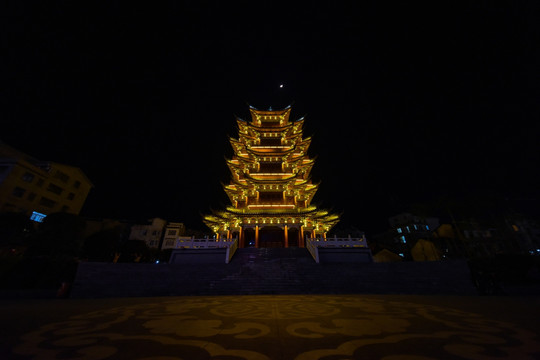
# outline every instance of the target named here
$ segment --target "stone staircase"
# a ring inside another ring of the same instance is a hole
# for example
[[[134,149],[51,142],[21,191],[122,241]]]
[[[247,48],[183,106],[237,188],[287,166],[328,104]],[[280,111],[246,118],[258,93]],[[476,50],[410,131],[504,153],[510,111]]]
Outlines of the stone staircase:
[[[352,293],[389,294],[476,294],[471,278],[469,269],[465,261],[432,262],[374,263],[316,263],[305,248],[239,248],[230,263],[172,264],[136,264],[80,263],[71,296],[77,298],[142,296],[222,295],[291,294],[343,294]]]

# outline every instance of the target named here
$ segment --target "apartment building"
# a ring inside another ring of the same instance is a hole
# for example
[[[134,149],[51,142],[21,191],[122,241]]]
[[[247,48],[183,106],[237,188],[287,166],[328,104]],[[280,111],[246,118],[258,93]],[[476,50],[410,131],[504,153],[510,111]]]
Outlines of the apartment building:
[[[42,161],[13,148],[0,141],[0,212],[14,212],[25,213],[33,220],[41,222],[45,216],[57,212],[63,212],[75,214],[79,214],[93,185],[80,168],[64,164],[48,161]]]

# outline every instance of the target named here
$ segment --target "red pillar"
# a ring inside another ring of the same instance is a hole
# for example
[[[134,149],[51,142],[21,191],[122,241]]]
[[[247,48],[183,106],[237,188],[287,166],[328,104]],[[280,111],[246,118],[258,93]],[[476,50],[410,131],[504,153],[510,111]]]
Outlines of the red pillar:
[[[288,226],[286,225],[284,225],[284,236],[285,244],[285,248],[288,248],[289,247],[288,238]]]
[[[243,227],[240,227],[239,232],[239,240],[238,238],[239,243],[238,244],[239,248],[244,248],[244,234]]]
[[[255,247],[258,248],[259,248],[259,227],[260,226],[256,225],[255,230]]]

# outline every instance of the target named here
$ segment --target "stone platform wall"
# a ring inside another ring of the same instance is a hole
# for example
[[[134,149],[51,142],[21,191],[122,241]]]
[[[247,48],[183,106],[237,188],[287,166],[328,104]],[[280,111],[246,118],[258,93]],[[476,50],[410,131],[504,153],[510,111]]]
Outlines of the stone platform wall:
[[[277,249],[239,249],[230,263],[166,264],[80,263],[71,296],[77,298],[152,296],[211,295],[271,294],[341,294],[354,293],[377,294],[442,294],[473,295],[477,293],[472,283],[469,269],[465,261],[430,262],[376,263],[315,263],[306,249],[302,248]]]

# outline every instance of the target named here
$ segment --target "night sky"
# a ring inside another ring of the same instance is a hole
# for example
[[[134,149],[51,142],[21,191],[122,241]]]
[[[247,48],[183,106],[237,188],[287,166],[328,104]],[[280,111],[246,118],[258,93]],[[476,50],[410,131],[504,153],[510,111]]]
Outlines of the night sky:
[[[511,2],[503,6],[481,1],[411,5],[406,2],[352,2],[347,6],[334,2],[302,8],[270,1],[224,2],[148,2],[143,6],[128,2],[13,2],[2,7],[1,32],[2,49],[0,93],[0,140],[35,157],[80,167],[95,185],[82,212],[82,216],[140,220],[156,216],[185,223],[188,227],[204,229],[200,214],[224,207],[229,202],[220,184],[230,181],[225,159],[233,154],[227,136],[237,137],[235,115],[249,120],[248,104],[260,109],[279,108],[293,103],[292,118],[306,117],[304,136],[313,136],[310,155],[317,158],[312,174],[314,182],[322,182],[314,203],[344,214],[342,226],[353,226],[370,234],[385,229],[387,219],[411,203],[481,193],[514,198],[539,199],[540,69],[540,4],[535,1]]]

